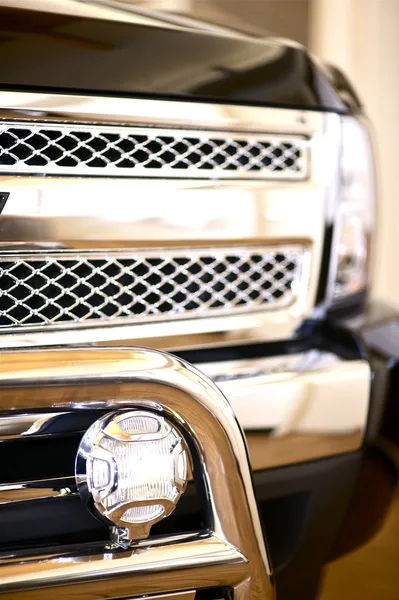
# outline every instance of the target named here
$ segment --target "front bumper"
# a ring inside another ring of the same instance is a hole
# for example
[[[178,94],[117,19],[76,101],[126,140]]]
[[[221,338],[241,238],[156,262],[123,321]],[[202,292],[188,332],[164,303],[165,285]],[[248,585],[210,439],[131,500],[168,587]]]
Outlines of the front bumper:
[[[371,319],[360,324],[358,316],[356,322],[308,323],[296,340],[282,343],[248,345],[176,353],[216,381],[218,386],[229,399],[245,432],[250,455],[255,491],[270,551],[277,586],[291,593],[304,579],[317,578],[323,565],[327,561],[355,490],[356,479],[364,456],[364,448],[377,437],[386,402],[392,358],[377,352],[371,332],[375,333],[383,323]],[[25,418],[29,409],[42,407],[45,398],[46,410],[74,411],[83,397],[95,399],[87,386],[96,389],[96,401],[112,391],[112,406],[121,399],[125,379],[132,376],[127,370],[119,374],[109,371],[110,357],[115,353],[130,354],[130,350],[85,348],[60,352],[65,355],[52,375],[59,379],[55,386],[47,374],[58,351],[6,352],[1,359],[3,374],[1,378],[2,410],[1,433],[28,438],[33,423]],[[77,547],[67,549],[50,543],[55,524],[60,527],[57,500],[53,498],[51,506],[36,496],[35,503],[25,496],[22,502],[14,502],[9,490],[2,490],[1,510],[6,512],[2,536],[8,535],[7,548],[32,544],[29,532],[35,523],[42,522],[41,536],[35,540],[34,559],[29,549],[10,553],[0,561],[7,572],[10,592],[24,589],[23,596],[31,588],[56,585],[65,580],[55,575],[51,561],[57,561],[57,574],[64,563],[75,578],[73,565],[82,562]],[[178,507],[175,522],[193,522],[193,514],[198,508],[191,488]],[[65,515],[65,526],[73,536],[79,536],[85,517],[75,514]],[[202,465],[206,473],[210,467],[216,478],[221,477],[230,491],[234,494],[228,472],[215,471],[215,456],[208,456]],[[86,355],[81,367],[91,373],[89,380],[72,382],[70,376],[76,366],[79,353]],[[130,572],[128,566],[123,573],[107,567],[107,577],[123,577],[122,585],[129,585]],[[29,570],[41,571],[41,576],[30,583],[24,565],[28,556]],[[52,580],[47,582],[43,568],[47,563]],[[200,426],[195,415],[190,415],[196,428]],[[81,582],[93,576],[86,570]],[[205,449],[208,432],[202,431]],[[14,393],[10,395],[10,382],[13,378]],[[97,562],[96,566],[102,578],[102,567]],[[111,389],[106,374],[114,381]],[[21,509],[25,517],[21,527]],[[14,420],[23,413],[25,419]],[[105,360],[95,359],[100,353]]]
[[[362,357],[348,359],[332,350],[306,347],[301,351],[273,356],[198,364],[198,368],[215,381],[230,403],[246,435],[252,468],[258,470],[303,462],[353,451],[361,447],[366,430],[370,393],[370,367],[367,361]]]

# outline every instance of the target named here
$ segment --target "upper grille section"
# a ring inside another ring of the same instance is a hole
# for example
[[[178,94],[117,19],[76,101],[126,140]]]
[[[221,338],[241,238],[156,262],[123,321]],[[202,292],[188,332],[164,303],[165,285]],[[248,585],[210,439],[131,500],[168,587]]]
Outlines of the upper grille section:
[[[305,179],[308,175],[308,140],[302,135],[251,134],[175,129],[158,129],[142,127],[119,127],[97,124],[74,124],[40,122],[0,121],[0,172],[48,174],[61,175],[142,176],[207,178],[211,177],[230,178],[242,177],[270,179]]]
[[[21,327],[34,327],[85,324],[133,323],[201,316],[207,317],[287,307],[295,302],[306,284],[304,266],[307,250],[301,245],[271,247],[183,249],[122,251],[61,251],[47,254],[38,250],[26,254],[4,253],[0,258],[0,328]]]

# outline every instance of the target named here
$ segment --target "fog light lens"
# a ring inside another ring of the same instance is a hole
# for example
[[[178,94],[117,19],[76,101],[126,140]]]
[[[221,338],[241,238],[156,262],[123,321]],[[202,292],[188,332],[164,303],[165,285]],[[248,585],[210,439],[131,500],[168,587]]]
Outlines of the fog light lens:
[[[152,525],[172,512],[185,489],[187,478],[187,451],[183,438],[176,429],[163,417],[148,411],[135,410],[135,411],[109,413],[94,423],[83,437],[78,452],[76,464],[76,478],[80,494],[88,507],[94,514],[116,527],[116,539],[121,542],[148,537]]]

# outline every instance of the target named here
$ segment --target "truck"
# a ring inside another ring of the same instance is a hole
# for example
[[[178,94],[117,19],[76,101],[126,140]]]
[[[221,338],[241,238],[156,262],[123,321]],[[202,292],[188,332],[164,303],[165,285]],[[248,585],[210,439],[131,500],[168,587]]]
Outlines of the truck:
[[[371,127],[360,99],[343,73],[312,56],[302,45],[272,35],[259,37],[217,26],[139,10],[128,2],[84,0],[0,1],[0,592],[5,599],[28,600],[58,598],[161,600],[313,600],[322,587],[323,571],[328,562],[361,546],[377,532],[392,500],[397,474],[391,457],[398,443],[398,391],[399,323],[396,311],[370,297],[377,192]]]

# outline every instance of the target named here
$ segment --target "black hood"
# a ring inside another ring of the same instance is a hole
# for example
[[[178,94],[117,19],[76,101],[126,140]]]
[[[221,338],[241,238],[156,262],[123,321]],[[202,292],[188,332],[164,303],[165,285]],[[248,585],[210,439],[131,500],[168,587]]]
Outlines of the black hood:
[[[315,63],[306,50],[298,45],[285,43],[270,37],[261,40],[244,36],[178,27],[168,23],[145,24],[132,20],[129,12],[129,20],[108,20],[70,14],[57,14],[34,9],[19,9],[0,6],[0,85],[2,89],[20,89],[122,95],[133,97],[171,98],[240,104],[276,106],[347,112],[347,107],[333,82]],[[93,5],[93,17],[96,9]]]

